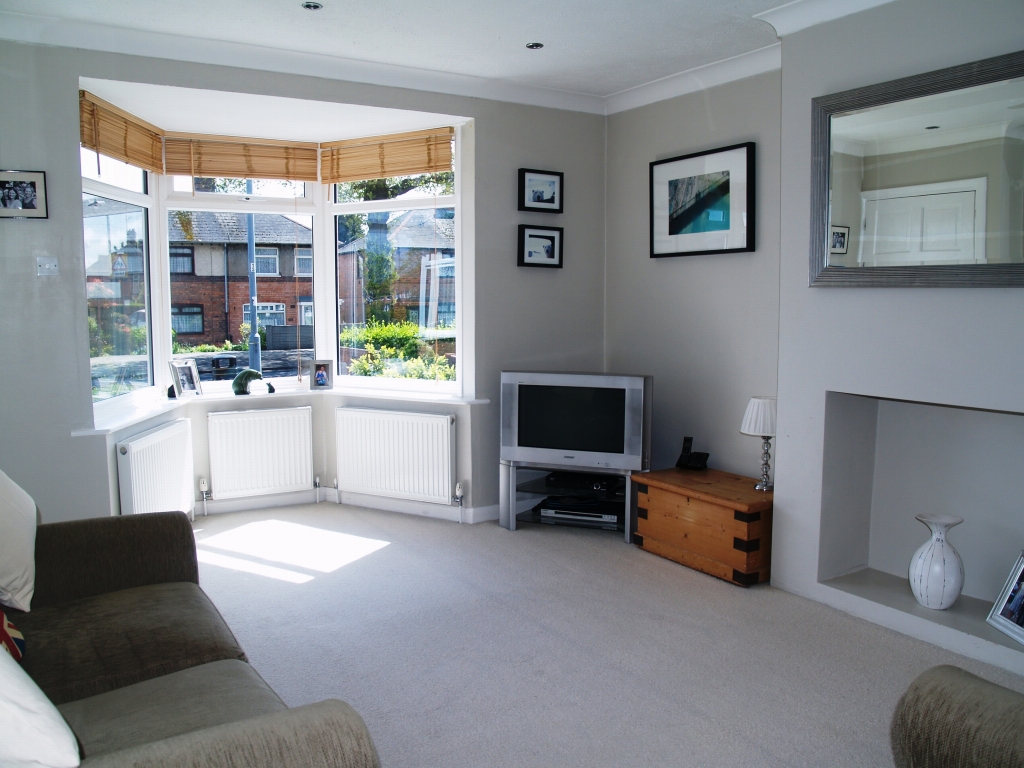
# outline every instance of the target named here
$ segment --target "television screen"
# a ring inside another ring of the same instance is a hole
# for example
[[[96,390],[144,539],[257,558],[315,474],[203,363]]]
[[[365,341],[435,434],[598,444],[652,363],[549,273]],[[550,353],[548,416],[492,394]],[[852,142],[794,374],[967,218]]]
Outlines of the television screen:
[[[518,388],[518,445],[524,447],[620,454],[625,453],[625,390],[618,388],[530,385],[520,384]]]

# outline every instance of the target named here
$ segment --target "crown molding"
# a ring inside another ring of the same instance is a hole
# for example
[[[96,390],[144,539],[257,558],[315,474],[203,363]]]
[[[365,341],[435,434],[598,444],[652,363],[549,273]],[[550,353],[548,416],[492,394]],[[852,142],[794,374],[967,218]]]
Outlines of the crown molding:
[[[134,30],[129,35],[124,28],[0,10],[0,40],[81,49],[342,80],[359,83],[478,98],[603,115],[612,114],[781,68],[781,43],[681,72],[606,97],[519,84],[514,82],[230,42]],[[786,10],[792,6],[821,3],[868,7],[893,0],[801,0],[766,13]]]
[[[867,10],[894,1],[892,0],[793,0],[793,1],[769,10],[754,15],[753,18],[764,21],[772,26],[780,38],[806,28]]]
[[[776,43],[767,47],[688,70],[610,95],[605,100],[606,114],[613,114],[682,95],[707,89],[719,85],[781,68],[781,43]]]
[[[605,99],[598,96],[518,84],[513,82],[372,62],[237,43],[135,30],[128,31],[117,27],[4,11],[0,11],[0,38],[13,41],[244,68],[281,73],[320,77],[361,83],[517,103],[604,115]]]

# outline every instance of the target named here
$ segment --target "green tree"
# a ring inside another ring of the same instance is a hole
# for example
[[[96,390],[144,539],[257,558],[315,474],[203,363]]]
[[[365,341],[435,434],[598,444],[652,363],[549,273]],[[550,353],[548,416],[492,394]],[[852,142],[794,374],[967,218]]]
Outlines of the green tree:
[[[416,188],[424,188],[436,195],[454,195],[454,175],[451,171],[413,176],[382,178],[340,183],[337,184],[337,202],[373,201],[393,199]]]

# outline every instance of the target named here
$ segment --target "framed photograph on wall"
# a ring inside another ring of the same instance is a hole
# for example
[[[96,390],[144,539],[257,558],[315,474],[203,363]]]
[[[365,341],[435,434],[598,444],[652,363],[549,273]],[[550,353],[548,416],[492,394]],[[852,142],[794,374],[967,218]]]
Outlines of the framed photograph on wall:
[[[314,360],[310,362],[309,384],[311,390],[328,390],[333,388],[333,366],[331,360]]]
[[[563,186],[564,176],[563,172],[545,171],[521,168],[518,171],[518,211],[557,213],[563,213]]]
[[[1022,551],[1011,571],[987,618],[987,622],[1020,643],[1024,645],[1024,551]]]
[[[48,218],[45,179],[45,172],[0,170],[0,218]]]
[[[519,225],[517,265],[525,267],[538,267],[563,268],[563,228],[525,225]]]
[[[183,360],[173,360],[169,362],[176,397],[202,395],[200,379],[195,360],[190,358]]]
[[[650,254],[652,258],[709,254],[751,252],[755,250],[755,143],[746,143],[650,162]]]
[[[830,236],[830,254],[844,255],[848,253],[850,227],[837,225],[832,225]]]

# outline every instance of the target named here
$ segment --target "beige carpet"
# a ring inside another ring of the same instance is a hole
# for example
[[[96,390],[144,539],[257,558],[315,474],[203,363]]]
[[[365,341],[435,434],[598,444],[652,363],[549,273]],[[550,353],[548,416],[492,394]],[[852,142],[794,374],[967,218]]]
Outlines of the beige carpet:
[[[609,532],[530,526],[511,534],[492,523],[471,526],[327,503],[197,518],[202,585],[220,609],[263,678],[292,706],[332,697],[350,702],[365,718],[386,768],[525,766],[865,766],[891,766],[887,726],[896,701],[914,676],[933,665],[950,662],[993,680],[1006,682],[1006,673],[770,587],[738,588],[636,549]]]

